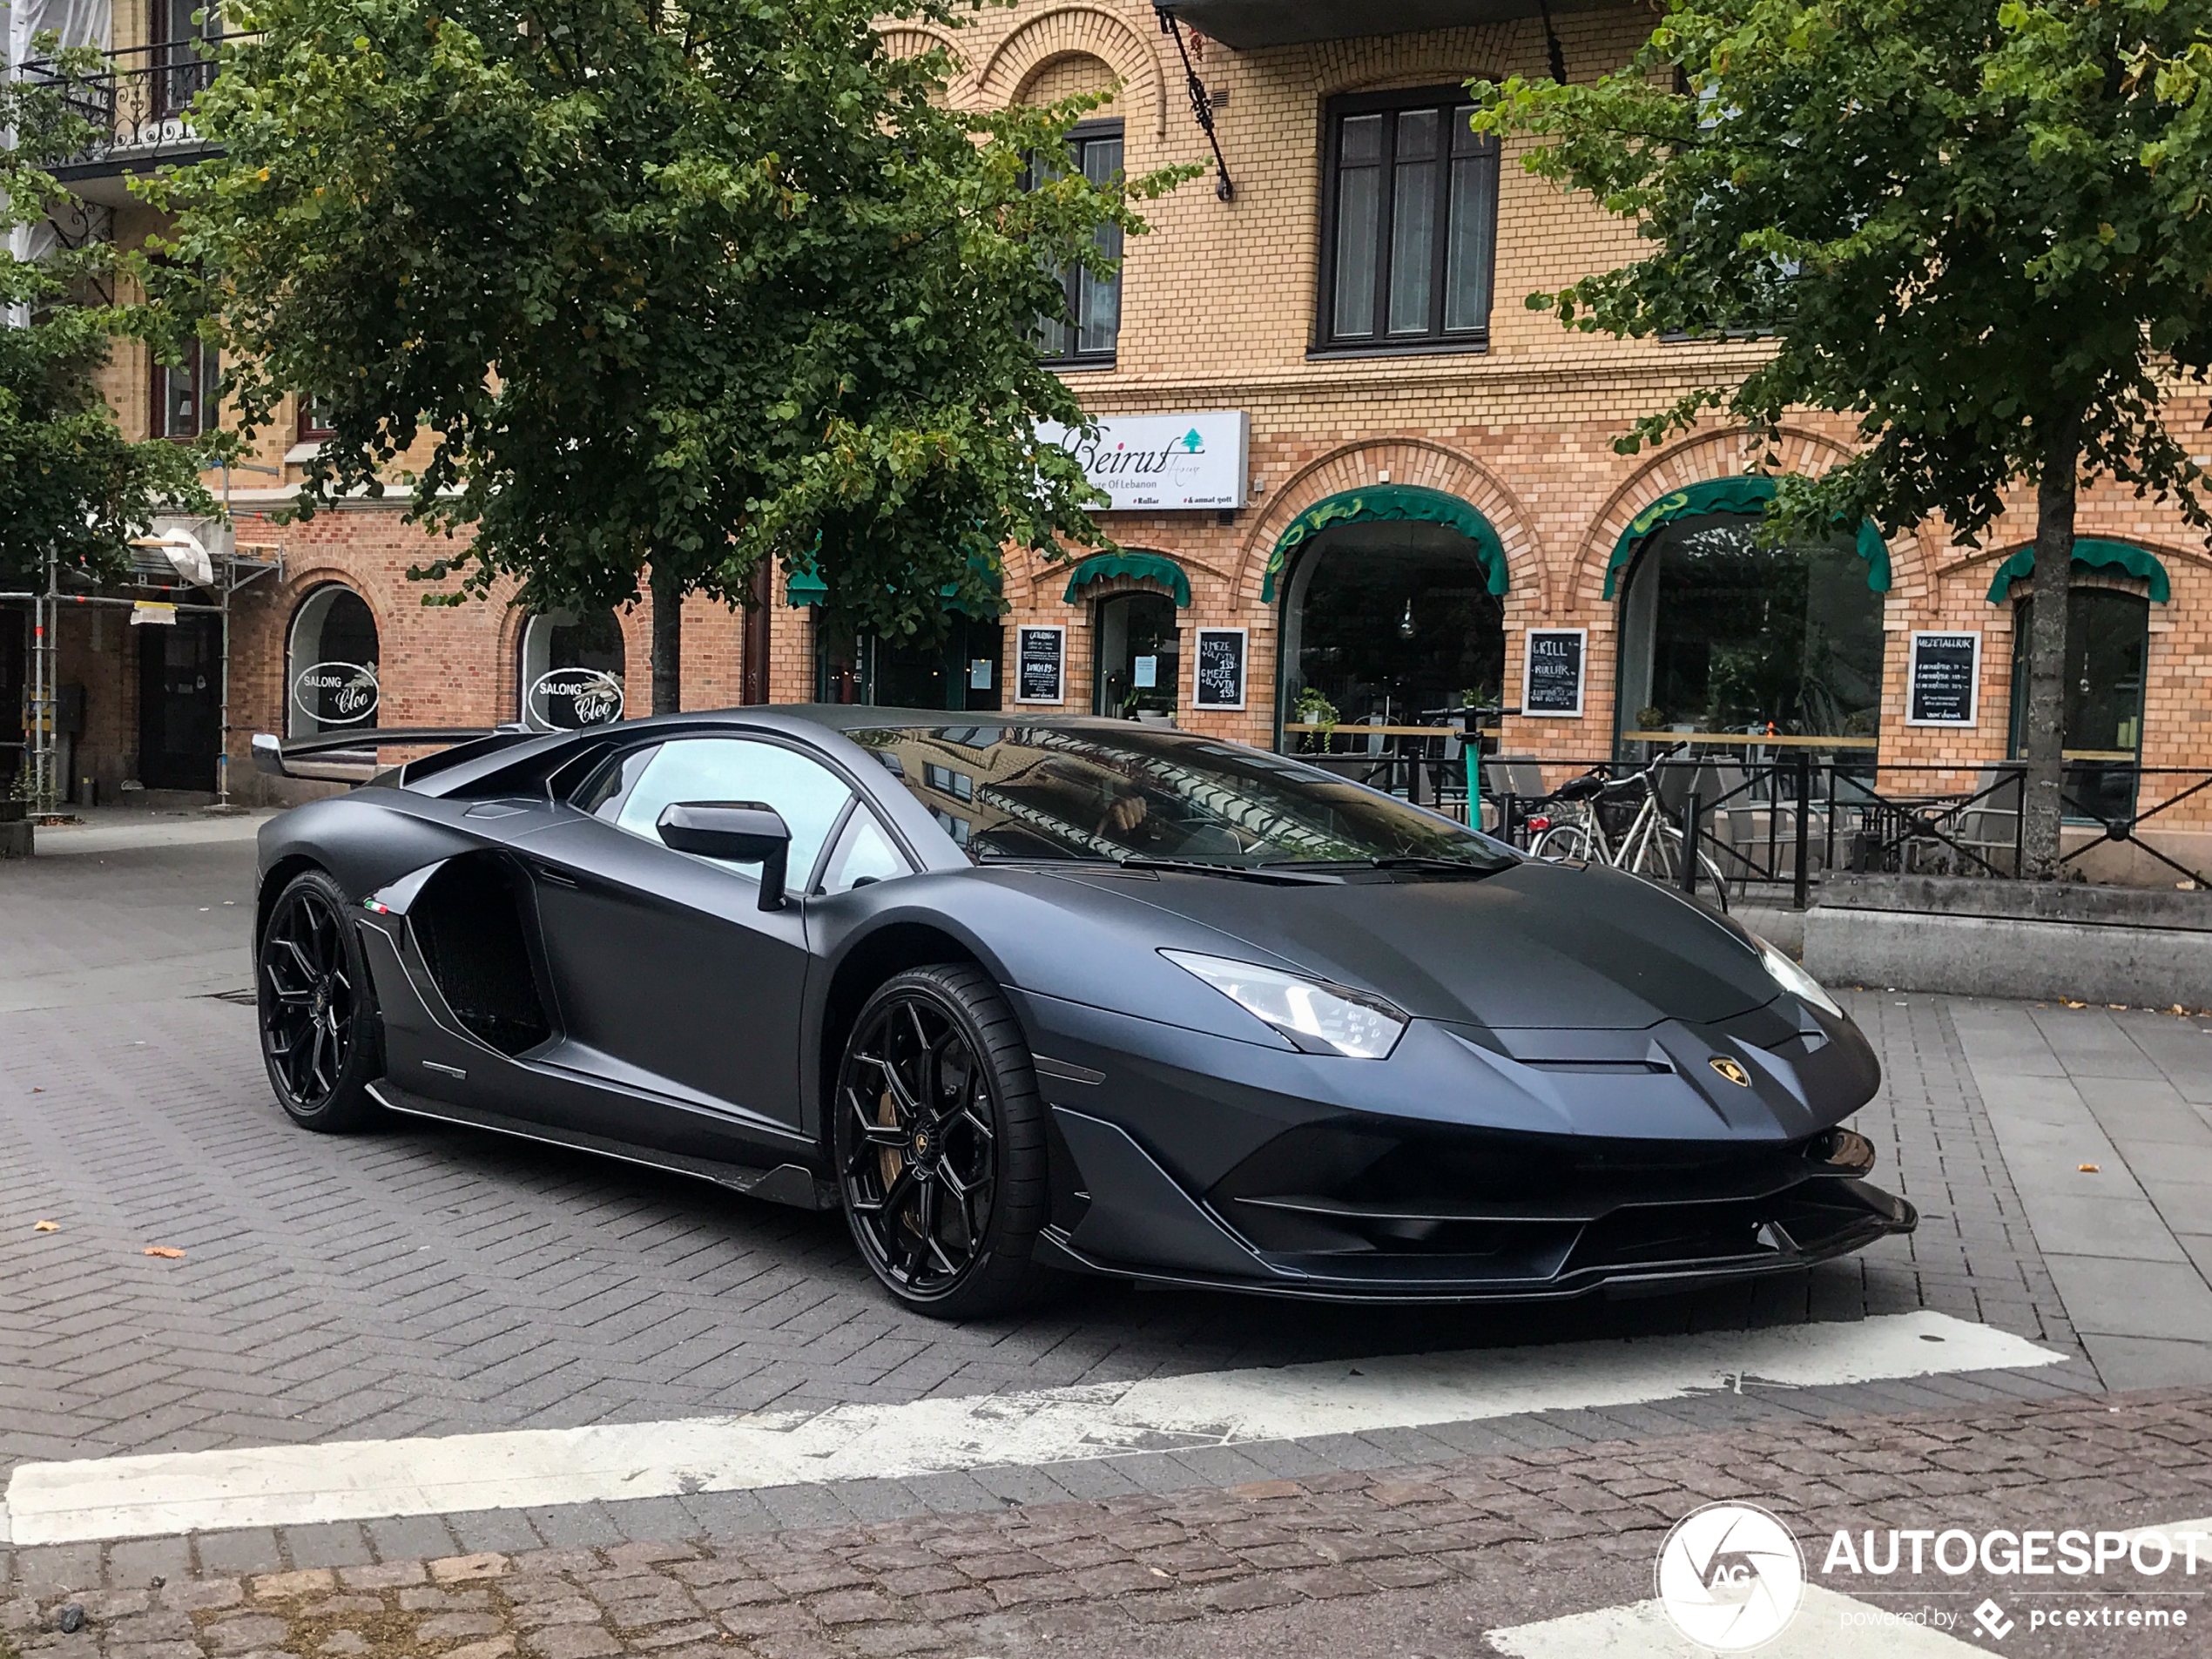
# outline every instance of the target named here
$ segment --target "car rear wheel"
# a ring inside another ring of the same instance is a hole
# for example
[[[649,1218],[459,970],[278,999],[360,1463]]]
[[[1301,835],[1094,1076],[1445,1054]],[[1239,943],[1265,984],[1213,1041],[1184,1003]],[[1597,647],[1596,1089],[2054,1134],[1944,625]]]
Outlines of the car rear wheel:
[[[256,954],[257,1000],[263,1056],[278,1101],[294,1123],[321,1132],[345,1132],[368,1126],[380,1111],[366,1087],[378,1071],[378,1032],[369,977],[344,893],[325,872],[309,870],[293,879],[272,906]]]
[[[1044,1111],[1019,1025],[988,975],[968,965],[927,967],[900,974],[878,989],[861,1009],[844,1050],[834,1110],[834,1146],[846,1215],[861,1254],[879,1279],[902,1304],[934,1317],[963,1318],[1003,1312],[1034,1299],[1057,1278],[1031,1260],[1032,1247],[1047,1217],[1049,1186]]]

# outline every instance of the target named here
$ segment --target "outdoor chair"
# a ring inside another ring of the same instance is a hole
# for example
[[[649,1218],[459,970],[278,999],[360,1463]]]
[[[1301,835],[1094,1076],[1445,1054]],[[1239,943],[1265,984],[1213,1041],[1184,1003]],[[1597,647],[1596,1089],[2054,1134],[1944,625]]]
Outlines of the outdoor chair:
[[[1974,791],[1975,799],[1959,813],[1952,839],[1987,865],[2005,874],[2016,874],[2023,774],[2018,766],[1985,766],[1978,775]],[[1961,874],[1986,874],[1990,873],[1969,860],[1960,859]]]

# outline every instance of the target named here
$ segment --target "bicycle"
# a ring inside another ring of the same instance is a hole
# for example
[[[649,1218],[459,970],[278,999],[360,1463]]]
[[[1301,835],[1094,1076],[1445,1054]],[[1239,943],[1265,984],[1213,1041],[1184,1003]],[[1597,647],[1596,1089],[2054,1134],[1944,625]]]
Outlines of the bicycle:
[[[1655,755],[1645,769],[1615,780],[1599,769],[1573,779],[1535,803],[1527,821],[1538,832],[1529,847],[1534,856],[1603,864],[1663,885],[1678,887],[1684,865],[1684,839],[1682,828],[1669,821],[1660,803],[1657,778],[1661,764],[1683,750],[1676,745]],[[1728,909],[1727,885],[1719,867],[1703,848],[1698,849],[1699,872],[1723,913]],[[1617,820],[1627,811],[1627,823],[1615,833],[1607,829],[1608,815]],[[1543,810],[1558,807],[1564,817]]]

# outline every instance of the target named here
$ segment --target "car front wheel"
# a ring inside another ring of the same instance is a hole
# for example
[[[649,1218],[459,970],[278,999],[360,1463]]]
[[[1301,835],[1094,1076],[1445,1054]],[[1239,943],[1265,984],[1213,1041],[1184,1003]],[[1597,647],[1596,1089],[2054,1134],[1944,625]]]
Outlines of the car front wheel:
[[[294,1123],[321,1132],[343,1132],[366,1127],[380,1112],[366,1087],[378,1072],[378,1028],[367,965],[343,891],[327,873],[309,870],[293,879],[272,906],[256,953],[257,1002],[263,1056],[277,1100]]]
[[[834,1144],[845,1211],[861,1254],[882,1284],[906,1305],[939,1318],[969,1318],[1004,1312],[1033,1299],[1057,1277],[1031,1261],[1032,1247],[1047,1217],[1049,1187],[1044,1109],[1018,1023],[988,975],[970,965],[911,969],[885,982],[863,1006],[845,1049],[834,1109]]]

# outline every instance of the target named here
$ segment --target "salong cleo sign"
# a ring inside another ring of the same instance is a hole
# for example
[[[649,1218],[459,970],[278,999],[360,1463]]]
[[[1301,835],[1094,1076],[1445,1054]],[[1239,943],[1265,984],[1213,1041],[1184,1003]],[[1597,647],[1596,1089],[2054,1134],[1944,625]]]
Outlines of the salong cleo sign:
[[[1116,416],[1102,419],[1092,435],[1048,421],[1038,426],[1040,438],[1065,450],[1079,461],[1089,482],[1110,496],[1110,510],[1184,510],[1239,509],[1247,503],[1250,417],[1241,411]]]

